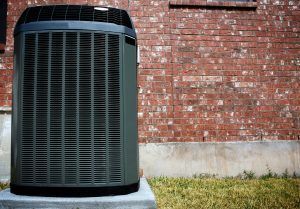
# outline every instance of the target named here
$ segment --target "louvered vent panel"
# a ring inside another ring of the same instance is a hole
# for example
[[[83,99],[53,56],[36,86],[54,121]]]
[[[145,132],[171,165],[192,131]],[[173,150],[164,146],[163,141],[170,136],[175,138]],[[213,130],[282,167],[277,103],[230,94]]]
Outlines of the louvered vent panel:
[[[33,8],[29,8],[29,10],[27,14],[26,15],[25,23],[33,22],[37,21],[40,13],[41,7],[31,7]]]
[[[22,98],[22,126],[21,159],[22,177],[21,181],[25,183],[34,183],[34,177],[33,173],[34,169],[34,155],[33,151],[34,143],[34,123],[33,125],[34,119],[34,86],[35,66],[36,38],[36,34],[26,34],[24,43],[25,47],[24,52],[24,61],[23,76],[22,91],[23,89]]]
[[[79,47],[77,41],[78,36],[76,32],[67,32],[66,35],[66,42],[65,73],[65,148],[65,166],[66,184],[74,184],[77,182],[78,158],[79,145],[77,142],[77,89],[79,89],[79,85],[77,79],[77,67],[79,63],[76,58],[79,56]]]
[[[106,111],[106,69],[105,40],[105,35],[103,34],[95,33],[94,36],[94,95],[94,153],[96,160],[94,164],[94,172],[95,183],[106,183],[107,179],[108,172],[107,149],[106,150],[108,140],[106,140],[106,118],[107,120]]]
[[[79,68],[79,160],[79,165],[80,183],[90,183],[91,179],[92,148],[91,143],[93,139],[91,139],[91,125],[92,127],[91,120],[91,33],[80,33]]]
[[[66,16],[66,20],[79,20],[80,18],[80,13],[81,7],[77,5],[69,5],[67,11]]]
[[[66,18],[66,14],[68,6],[66,5],[56,5],[55,7],[54,5],[53,13],[51,19],[52,20],[64,20]]]
[[[121,159],[120,126],[120,85],[119,80],[120,76],[119,67],[119,35],[108,35],[108,84],[107,82],[108,90],[108,112],[109,138],[109,155],[110,177],[110,181],[114,182],[118,182],[121,178]]]
[[[104,22],[116,24],[125,26],[129,28],[133,28],[131,22],[130,18],[125,10],[118,9],[114,8],[107,8],[107,11],[98,10],[97,7],[84,5],[83,6],[79,5],[51,5],[47,6],[40,6],[32,7],[24,11],[17,23],[17,26],[21,24],[26,23],[40,21],[44,21],[67,20],[72,20],[77,21],[75,20],[87,21]]]
[[[50,19],[51,19],[53,13],[54,7],[42,7],[42,8],[39,15],[38,20],[39,21],[46,21]]]
[[[94,11],[95,11],[93,7],[87,6],[82,6],[80,12],[80,20],[85,21],[93,21],[93,17]]]
[[[45,183],[58,184],[95,184],[122,183],[122,151],[121,132],[120,93],[120,44],[119,35],[108,35],[100,33],[82,32],[44,32],[42,33],[31,33],[25,34],[24,51],[24,64],[22,96],[22,135],[21,151],[22,183],[34,183],[41,184]]]
[[[44,183],[47,179],[47,119],[47,111],[48,105],[47,107],[48,100],[47,96],[48,92],[48,66],[49,60],[48,62],[49,38],[49,33],[39,33],[38,36],[37,64],[36,89],[36,105],[35,109],[36,113],[36,143],[35,141],[36,147],[36,156],[35,154],[36,162],[35,177],[36,183]]]
[[[94,21],[99,22],[108,22],[108,11],[104,11],[96,10],[94,12]]]
[[[63,32],[52,32],[51,55],[51,65],[50,86],[50,135],[48,140],[50,141],[50,183],[61,183],[62,175],[61,177],[62,169],[62,147],[63,143],[62,130],[62,88],[63,80],[62,82],[63,73],[62,75],[63,61]]]
[[[117,24],[121,24],[121,17],[120,10],[111,8],[108,12],[108,22]]]

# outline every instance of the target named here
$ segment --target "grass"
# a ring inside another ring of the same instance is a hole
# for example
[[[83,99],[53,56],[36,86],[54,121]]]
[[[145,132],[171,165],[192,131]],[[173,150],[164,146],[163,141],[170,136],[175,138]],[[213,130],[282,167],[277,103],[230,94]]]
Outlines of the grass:
[[[152,178],[148,180],[156,197],[158,208],[163,209],[190,209],[213,208],[223,208],[238,209],[243,208],[247,209],[254,208],[260,209],[269,208],[283,208],[285,209],[300,208],[300,178],[266,178],[250,178],[244,179],[234,178],[220,179],[207,177],[205,178],[200,177],[190,178],[175,178],[159,177],[157,178]]]
[[[219,179],[207,176],[196,176],[193,178],[174,178],[162,177],[147,179],[155,195],[159,209],[195,209],[208,208],[245,209],[256,209],[276,208],[293,209],[300,208],[300,179],[298,178],[283,177],[279,178],[272,175],[265,176],[261,178],[254,178],[254,174],[250,173],[245,173],[244,178],[231,178]],[[10,186],[8,183],[0,184],[0,191]]]
[[[9,187],[9,183],[1,183],[0,181],[0,191]]]

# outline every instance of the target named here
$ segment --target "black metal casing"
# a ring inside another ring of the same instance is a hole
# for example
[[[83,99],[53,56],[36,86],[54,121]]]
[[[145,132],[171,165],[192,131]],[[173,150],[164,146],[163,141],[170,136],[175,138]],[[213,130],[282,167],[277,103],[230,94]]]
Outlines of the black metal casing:
[[[11,185],[11,191],[16,194],[52,196],[91,196],[125,194],[137,191],[139,187],[138,161],[137,124],[137,98],[136,83],[137,49],[136,34],[129,16],[126,11],[118,9],[92,6],[68,5],[54,5],[33,7],[26,9],[21,16],[16,26],[14,34],[15,41],[14,62],[15,69],[13,87],[12,142]]]

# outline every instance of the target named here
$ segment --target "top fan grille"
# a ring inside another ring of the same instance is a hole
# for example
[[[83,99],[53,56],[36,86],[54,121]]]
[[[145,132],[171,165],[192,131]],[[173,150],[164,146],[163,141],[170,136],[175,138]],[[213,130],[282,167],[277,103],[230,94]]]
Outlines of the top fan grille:
[[[17,26],[25,23],[43,21],[68,20],[83,21],[106,22],[125,26],[132,29],[132,24],[129,16],[125,10],[118,9],[112,8],[98,9],[94,6],[80,5],[53,5],[51,6],[39,6],[27,8],[22,14],[17,23]]]

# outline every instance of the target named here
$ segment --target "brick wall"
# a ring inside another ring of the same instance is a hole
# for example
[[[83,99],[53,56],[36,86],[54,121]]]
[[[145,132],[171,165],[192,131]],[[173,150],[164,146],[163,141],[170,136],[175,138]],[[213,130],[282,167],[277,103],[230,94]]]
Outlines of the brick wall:
[[[0,54],[0,107],[11,106],[12,73],[13,65],[13,28],[21,12],[29,5],[58,4],[62,3],[102,5],[115,6],[129,10],[137,30],[141,54],[141,63],[139,67],[138,83],[139,87],[139,142],[199,141],[273,140],[284,139],[299,140],[300,128],[300,0],[259,0],[253,3],[224,3],[211,0],[127,0],[123,1],[111,0],[104,1],[88,0],[30,0],[24,1],[8,0],[8,18],[7,41],[4,54]]]

